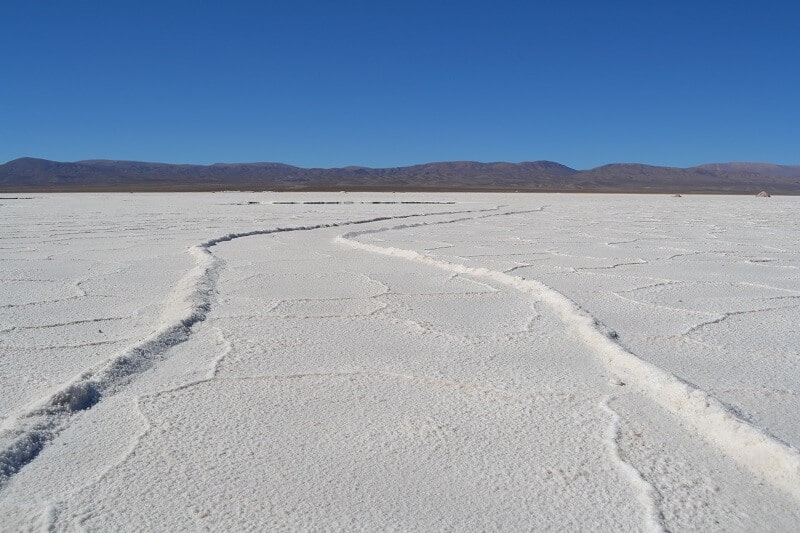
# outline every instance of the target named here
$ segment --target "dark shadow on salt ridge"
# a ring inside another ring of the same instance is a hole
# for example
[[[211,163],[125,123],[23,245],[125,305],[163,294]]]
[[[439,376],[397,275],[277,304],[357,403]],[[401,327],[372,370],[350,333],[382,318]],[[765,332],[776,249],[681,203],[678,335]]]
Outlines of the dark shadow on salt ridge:
[[[495,208],[484,209],[408,214],[303,226],[264,229],[224,235],[193,246],[189,250],[195,257],[196,264],[178,284],[168,298],[161,316],[171,315],[164,325],[137,344],[92,369],[85,371],[48,397],[42,398],[27,410],[5,420],[0,434],[6,442],[0,452],[0,491],[13,476],[38,456],[47,444],[66,428],[72,415],[90,408],[100,402],[104,396],[112,395],[136,376],[166,358],[169,349],[189,339],[193,325],[204,320],[211,309],[220,263],[210,250],[215,245],[244,237],[296,231],[306,231],[418,217],[478,213],[497,210]]]

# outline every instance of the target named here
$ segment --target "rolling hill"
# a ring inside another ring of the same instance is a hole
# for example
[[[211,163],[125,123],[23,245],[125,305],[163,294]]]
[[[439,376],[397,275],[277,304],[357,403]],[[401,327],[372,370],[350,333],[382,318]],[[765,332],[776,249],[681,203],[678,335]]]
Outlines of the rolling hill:
[[[391,168],[346,167],[342,168],[302,168],[279,163],[218,163],[210,165],[173,164],[109,160],[86,160],[74,162],[60,162],[31,158],[22,158],[0,165],[0,192],[134,191],[299,190],[498,191],[622,192],[754,194],[762,190],[775,194],[800,194],[800,166],[784,166],[761,163],[717,163],[688,168],[663,167],[638,164],[611,164],[587,170],[578,170],[550,161],[512,163],[502,162],[485,163],[470,161],[442,162]]]

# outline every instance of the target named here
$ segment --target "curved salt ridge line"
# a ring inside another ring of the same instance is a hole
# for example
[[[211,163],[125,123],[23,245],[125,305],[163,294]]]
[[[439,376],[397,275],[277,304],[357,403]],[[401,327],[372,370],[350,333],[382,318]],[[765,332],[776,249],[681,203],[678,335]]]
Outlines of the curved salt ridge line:
[[[616,333],[609,331],[587,312],[567,297],[542,283],[484,268],[476,268],[429,257],[414,251],[363,243],[353,239],[361,235],[428,225],[423,223],[349,233],[336,237],[335,241],[353,248],[384,255],[398,257],[451,272],[485,278],[532,295],[547,304],[577,337],[594,350],[597,356],[609,370],[635,385],[660,405],[692,426],[698,434],[752,472],[800,500],[800,453],[789,445],[779,441],[739,418],[709,393],[636,356],[615,342]]]
[[[606,396],[598,406],[610,417],[610,423],[606,431],[605,444],[612,459],[626,476],[637,491],[637,498],[644,509],[646,530],[652,533],[663,532],[662,516],[658,508],[658,502],[660,497],[655,489],[632,464],[624,460],[620,454],[618,441],[619,437],[621,416],[609,406],[612,397]]]
[[[452,211],[378,217],[360,220],[232,233],[209,240],[189,248],[189,253],[195,258],[195,266],[181,279],[165,301],[160,318],[161,326],[140,342],[77,376],[49,395],[33,402],[17,413],[6,418],[0,426],[0,491],[14,474],[37,457],[47,443],[66,427],[72,414],[95,406],[105,395],[112,394],[136,375],[150,368],[172,347],[188,340],[193,325],[205,319],[211,307],[215,285],[222,262],[211,253],[210,248],[220,243],[244,237],[294,231],[304,231],[416,217],[462,214],[495,211],[500,208]]]

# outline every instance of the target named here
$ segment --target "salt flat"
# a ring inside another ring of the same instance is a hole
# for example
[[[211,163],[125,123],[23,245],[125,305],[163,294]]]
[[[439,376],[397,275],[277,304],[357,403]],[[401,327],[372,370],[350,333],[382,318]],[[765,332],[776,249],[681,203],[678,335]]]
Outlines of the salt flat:
[[[377,530],[565,529],[570,530],[797,530],[800,525],[800,309],[800,199],[711,196],[432,194],[219,193],[215,194],[55,194],[0,200],[0,529],[171,530]]]

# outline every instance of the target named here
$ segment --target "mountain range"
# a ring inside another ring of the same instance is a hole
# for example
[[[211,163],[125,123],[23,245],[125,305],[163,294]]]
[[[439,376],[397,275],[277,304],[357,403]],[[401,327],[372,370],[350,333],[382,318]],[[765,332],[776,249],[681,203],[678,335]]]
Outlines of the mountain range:
[[[773,194],[800,195],[800,166],[775,165],[766,163],[716,163],[684,168],[629,164],[610,164],[587,170],[577,170],[555,162],[543,161],[513,163],[501,162],[485,163],[469,161],[441,162],[390,168],[347,167],[339,168],[304,168],[278,163],[218,163],[210,165],[173,164],[108,160],[86,160],[74,162],[60,162],[31,158],[19,158],[0,166],[0,192],[176,191],[265,190],[282,191],[477,191],[566,192],[687,193],[755,194],[763,190]]]

